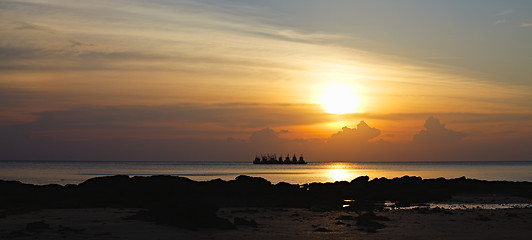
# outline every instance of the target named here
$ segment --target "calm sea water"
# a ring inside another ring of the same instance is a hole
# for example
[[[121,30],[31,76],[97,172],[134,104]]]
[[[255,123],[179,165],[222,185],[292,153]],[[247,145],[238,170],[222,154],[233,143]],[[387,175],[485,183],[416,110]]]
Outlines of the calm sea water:
[[[123,162],[37,161],[0,161],[0,179],[7,180],[17,180],[25,183],[40,184],[76,184],[93,177],[114,175],[121,174],[133,176],[166,175],[181,176],[200,181],[216,179],[230,180],[240,175],[245,175],[262,177],[274,183],[282,182],[297,183],[349,181],[359,176],[368,176],[372,179],[380,177],[393,178],[407,175],[428,178],[444,177],[449,178],[465,177],[486,180],[532,181],[532,162],[422,162],[394,163],[390,162],[382,163],[310,163],[306,165],[256,165],[249,163],[197,163],[175,162]]]

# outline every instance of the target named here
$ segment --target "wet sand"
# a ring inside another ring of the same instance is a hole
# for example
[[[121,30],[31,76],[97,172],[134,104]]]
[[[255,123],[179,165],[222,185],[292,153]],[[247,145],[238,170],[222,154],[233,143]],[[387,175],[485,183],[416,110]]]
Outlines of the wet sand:
[[[368,232],[363,228],[356,225],[356,221],[351,218],[359,215],[351,211],[312,211],[308,209],[294,208],[277,209],[273,208],[222,208],[216,214],[231,221],[236,217],[253,220],[258,223],[258,227],[239,226],[234,230],[206,229],[188,230],[172,226],[160,225],[150,222],[125,219],[141,209],[96,208],[92,209],[45,209],[24,214],[10,215],[0,218],[0,238],[5,239],[196,239],[388,239],[532,239],[532,208],[485,210],[480,209],[435,211],[422,209],[381,211],[375,213],[379,216],[389,217],[390,221],[379,221],[387,226],[374,232]],[[27,224],[36,222],[46,223],[40,227],[28,229]]]

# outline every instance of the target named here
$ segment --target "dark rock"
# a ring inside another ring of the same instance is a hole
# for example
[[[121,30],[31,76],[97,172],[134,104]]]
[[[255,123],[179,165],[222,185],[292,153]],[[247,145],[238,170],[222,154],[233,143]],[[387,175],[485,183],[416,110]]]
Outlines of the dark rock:
[[[243,218],[237,217],[235,217],[234,220],[234,225],[237,226],[246,226],[250,227],[257,228],[258,225],[256,221],[252,219],[253,220],[248,220]]]
[[[37,222],[32,222],[27,224],[25,230],[31,232],[38,232],[43,230],[50,229],[50,226],[46,223],[43,221],[39,221]]]
[[[332,232],[332,230],[322,227],[315,229],[314,232]]]
[[[194,181],[184,177],[166,176],[133,177],[125,176],[95,177],[77,185],[71,184],[63,186],[55,184],[41,186],[12,181],[0,180],[0,216],[7,216],[18,211],[24,212],[30,209],[53,208],[91,208],[96,207],[141,208],[157,211],[156,215],[165,216],[162,210],[154,209],[181,209],[167,214],[169,219],[175,218],[176,214],[189,211],[180,218],[199,222],[201,218],[210,219],[216,222],[216,215],[210,209],[208,214],[197,205],[215,205],[219,207],[282,208],[309,208],[320,211],[337,210],[341,209],[345,199],[355,200],[350,205],[349,209],[359,213],[379,209],[382,204],[374,204],[384,201],[391,201],[406,205],[447,200],[456,193],[485,194],[492,194],[523,197],[532,199],[532,182],[484,181],[464,178],[450,179],[424,179],[408,176],[390,179],[380,178],[371,180],[367,177],[360,177],[349,182],[297,184],[281,183],[274,185],[262,178],[239,176],[235,180],[225,181],[220,179],[204,182]],[[193,206],[191,211],[185,210],[186,206]],[[199,219],[194,219],[196,209]]]
[[[367,183],[369,181],[369,177],[367,176],[360,176],[356,178],[351,181],[351,183],[358,184],[363,183]]]
[[[78,229],[69,227],[67,226],[59,225],[59,230],[57,231],[62,232],[70,232],[77,233],[85,231],[85,229],[83,228]]]

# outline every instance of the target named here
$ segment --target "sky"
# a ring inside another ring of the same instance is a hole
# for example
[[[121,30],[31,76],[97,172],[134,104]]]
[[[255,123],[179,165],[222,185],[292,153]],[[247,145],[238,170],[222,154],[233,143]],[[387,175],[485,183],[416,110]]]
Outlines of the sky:
[[[149,1],[20,1],[0,0],[0,160],[131,160],[198,161],[251,161],[257,153],[305,154],[307,161],[532,161],[532,21],[532,2],[511,0],[425,1],[404,0],[384,1],[276,1],[247,0]]]

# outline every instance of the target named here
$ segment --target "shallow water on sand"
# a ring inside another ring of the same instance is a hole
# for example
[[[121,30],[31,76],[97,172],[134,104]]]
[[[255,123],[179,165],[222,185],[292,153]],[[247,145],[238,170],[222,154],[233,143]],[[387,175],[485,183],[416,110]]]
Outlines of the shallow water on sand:
[[[311,163],[304,165],[256,165],[249,163],[202,163],[180,162],[120,162],[80,161],[0,161],[0,179],[21,181],[25,183],[40,184],[76,184],[93,177],[123,174],[133,176],[167,175],[187,177],[194,180],[203,181],[215,179],[231,180],[240,175],[262,177],[274,183],[285,182],[296,184],[315,182],[349,181],[359,176],[368,176],[372,179],[383,177],[389,178],[405,176],[419,176],[423,178],[455,178],[464,176],[471,178],[486,180],[532,181],[532,162],[413,162],[401,163],[395,162],[373,163]]]
[[[426,205],[417,206],[419,205],[400,207],[388,207],[384,209],[393,210],[402,210],[419,209],[417,208],[426,209],[437,209],[456,210],[479,209],[491,210],[500,209],[526,208],[532,208],[532,203],[430,203]]]

